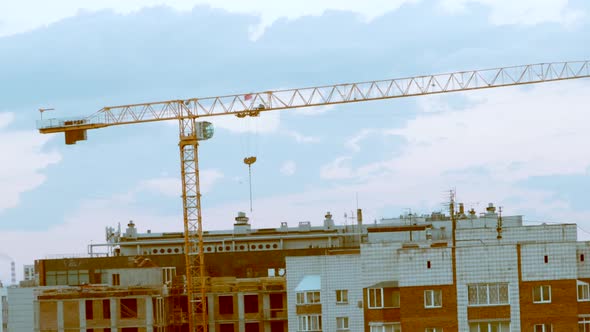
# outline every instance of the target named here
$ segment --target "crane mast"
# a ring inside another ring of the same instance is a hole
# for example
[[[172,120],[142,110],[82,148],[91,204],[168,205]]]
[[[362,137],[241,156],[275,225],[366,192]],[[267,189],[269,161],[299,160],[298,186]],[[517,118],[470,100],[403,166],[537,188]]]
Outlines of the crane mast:
[[[464,71],[432,75],[291,89],[268,91],[203,98],[195,98],[104,107],[97,112],[86,117],[63,119],[43,119],[38,122],[38,130],[44,134],[64,132],[66,145],[87,139],[87,130],[114,126],[158,121],[175,120],[179,122],[179,143],[181,167],[184,232],[184,250],[186,269],[186,291],[188,299],[190,331],[208,332],[207,309],[207,278],[203,245],[203,229],[201,211],[201,197],[199,179],[198,154],[199,141],[211,138],[214,130],[209,122],[196,121],[200,118],[233,114],[239,117],[256,116],[262,112],[378,100],[520,85],[590,77],[590,60],[580,61],[544,63],[480,70]]]

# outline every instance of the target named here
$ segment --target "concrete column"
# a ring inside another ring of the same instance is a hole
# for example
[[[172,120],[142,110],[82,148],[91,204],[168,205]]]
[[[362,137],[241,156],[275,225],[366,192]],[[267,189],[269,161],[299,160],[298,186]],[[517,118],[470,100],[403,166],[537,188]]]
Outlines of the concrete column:
[[[40,302],[37,300],[35,300],[34,303],[34,331],[40,331]],[[2,322],[2,318],[0,317],[0,323]],[[0,300],[1,302],[1,297],[0,296]],[[9,322],[5,322],[3,323],[7,323]]]
[[[212,294],[208,294],[207,297],[207,301],[209,326],[208,331],[211,332],[216,332],[215,319],[215,296]]]
[[[146,316],[146,332],[153,332],[154,319],[153,314],[153,301],[151,297],[145,297],[145,301],[146,305],[145,304]]]
[[[57,323],[58,331],[63,331],[64,329],[64,318],[63,301],[57,301]]]
[[[264,293],[262,294],[263,312],[264,318],[263,327],[263,331],[266,332],[270,332],[271,330],[271,324],[269,320],[266,318],[270,318],[271,313],[270,312],[270,297],[269,293]]]
[[[111,320],[111,332],[118,332],[118,327],[117,329],[119,315],[118,308],[119,307],[117,298],[111,298],[110,300]]]
[[[84,299],[80,299],[79,302],[79,325],[81,330],[83,331],[86,327],[87,326],[86,321],[86,300]]]
[[[240,292],[238,294],[237,292],[238,312],[238,332],[245,332],[245,317],[244,298],[244,294]]]

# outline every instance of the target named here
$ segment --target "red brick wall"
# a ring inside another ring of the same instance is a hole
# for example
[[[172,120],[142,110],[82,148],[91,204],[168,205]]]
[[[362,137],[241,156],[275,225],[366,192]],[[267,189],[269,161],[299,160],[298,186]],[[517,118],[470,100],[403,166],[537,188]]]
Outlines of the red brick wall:
[[[543,281],[521,282],[519,286],[520,290],[520,301],[521,331],[533,331],[534,325],[544,323],[552,323],[554,331],[577,331],[578,327],[578,319],[577,290],[576,280],[552,280],[550,281]],[[551,303],[533,303],[533,287],[543,285],[551,285]]]
[[[405,287],[400,288],[401,317],[402,331],[423,331],[427,328],[443,328],[445,332],[453,332],[458,330],[457,313],[456,289],[454,285],[438,285],[434,286]],[[424,308],[424,290],[437,290],[442,290],[442,308]]]

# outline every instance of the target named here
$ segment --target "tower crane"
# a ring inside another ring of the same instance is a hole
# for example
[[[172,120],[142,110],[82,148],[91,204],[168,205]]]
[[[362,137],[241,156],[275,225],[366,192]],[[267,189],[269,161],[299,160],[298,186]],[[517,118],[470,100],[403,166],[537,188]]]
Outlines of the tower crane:
[[[502,87],[590,77],[590,60],[532,64],[481,70],[461,71],[441,74],[300,88],[257,92],[202,98],[194,98],[104,107],[96,112],[86,117],[63,119],[43,119],[38,122],[38,130],[44,134],[64,132],[66,144],[74,144],[78,141],[86,140],[88,130],[120,125],[126,125],[157,121],[178,120],[184,228],[184,252],[186,268],[186,289],[189,306],[189,330],[203,332],[208,331],[206,306],[207,282],[203,244],[203,226],[201,212],[201,197],[199,181],[198,154],[199,142],[213,137],[213,128],[210,122],[196,120],[213,116],[232,115],[240,117],[257,116],[262,112],[368,101]]]

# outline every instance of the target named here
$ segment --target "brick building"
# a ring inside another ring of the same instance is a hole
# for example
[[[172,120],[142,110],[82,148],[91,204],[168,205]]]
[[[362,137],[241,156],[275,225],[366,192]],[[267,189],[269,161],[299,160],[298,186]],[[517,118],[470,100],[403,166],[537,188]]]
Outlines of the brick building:
[[[233,230],[205,232],[206,270],[209,277],[207,305],[210,332],[343,331],[393,332],[398,331],[452,332],[559,331],[590,331],[590,267],[586,262],[590,249],[590,244],[577,241],[576,224],[524,225],[520,216],[500,216],[491,204],[484,213],[465,212],[461,206],[453,218],[440,213],[420,216],[406,215],[373,223],[344,226],[335,225],[329,212],[321,226],[312,226],[310,222],[302,222],[296,227],[289,227],[283,222],[279,228],[252,229],[245,215],[239,215]],[[187,307],[184,289],[184,264],[182,233],[139,233],[131,221],[125,232],[107,230],[107,243],[90,245],[91,257],[37,260],[35,270],[40,287],[36,291],[37,331],[63,329],[74,331],[185,331],[187,326]],[[109,249],[105,253],[96,254],[102,245]],[[79,314],[66,315],[70,310]]]

